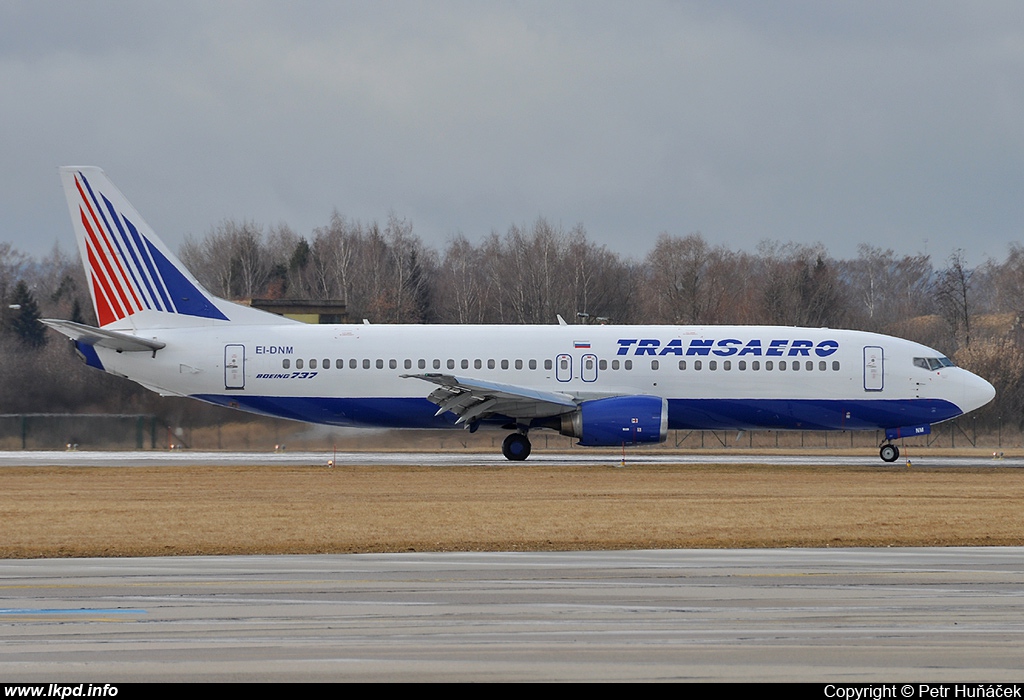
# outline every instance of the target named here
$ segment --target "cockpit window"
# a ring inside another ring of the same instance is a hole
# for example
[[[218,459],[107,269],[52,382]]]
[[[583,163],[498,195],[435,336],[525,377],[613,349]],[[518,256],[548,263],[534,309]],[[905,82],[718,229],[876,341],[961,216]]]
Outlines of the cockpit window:
[[[948,358],[944,356],[938,356],[940,357],[914,358],[913,362],[915,366],[928,370],[933,371],[946,367],[952,367],[956,365]]]

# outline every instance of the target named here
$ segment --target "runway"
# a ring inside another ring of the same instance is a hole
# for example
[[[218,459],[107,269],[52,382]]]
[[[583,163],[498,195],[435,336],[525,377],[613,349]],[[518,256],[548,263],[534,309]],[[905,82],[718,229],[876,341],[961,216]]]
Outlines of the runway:
[[[37,560],[0,560],[0,674],[6,682],[253,681],[780,681],[855,682],[1020,681],[1024,643],[1024,548],[681,550],[555,553],[474,553]]]
[[[504,467],[512,466],[593,465],[623,465],[622,453],[581,449],[574,453],[534,452],[526,462],[510,462],[498,453],[436,452],[289,452],[141,451],[0,451],[0,467],[51,466],[82,466],[150,467],[195,465],[200,466],[325,466],[333,459],[338,464],[354,464],[371,466]],[[626,451],[625,465],[711,464],[718,465],[762,463],[777,466],[865,466],[883,469],[904,468],[909,458],[914,466],[943,468],[1024,468],[1024,457],[983,455],[977,456],[937,456],[927,451],[904,449],[904,454],[894,464],[883,463],[876,454],[784,454],[737,450],[726,454]]]

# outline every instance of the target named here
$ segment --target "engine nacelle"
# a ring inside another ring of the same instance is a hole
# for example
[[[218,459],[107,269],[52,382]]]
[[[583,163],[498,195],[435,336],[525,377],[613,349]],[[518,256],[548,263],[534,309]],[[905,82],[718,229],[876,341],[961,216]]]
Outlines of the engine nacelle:
[[[584,401],[576,411],[561,416],[561,434],[579,439],[579,444],[585,446],[619,446],[624,444],[657,443],[666,441],[668,428],[668,404],[665,398],[643,395],[613,397]]]

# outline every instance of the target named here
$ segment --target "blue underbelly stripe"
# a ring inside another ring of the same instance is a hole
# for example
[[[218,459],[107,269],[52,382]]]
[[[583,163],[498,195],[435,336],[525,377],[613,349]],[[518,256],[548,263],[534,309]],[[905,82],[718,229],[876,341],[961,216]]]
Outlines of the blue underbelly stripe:
[[[937,399],[669,399],[669,428],[699,430],[731,429],[830,430],[866,430],[938,423],[961,415],[962,411],[953,403]],[[455,417],[449,413],[435,417],[436,405],[423,398],[278,397],[241,395],[199,394],[195,398],[212,403],[270,416],[337,426],[395,428],[454,428]],[[509,419],[493,416],[489,423],[505,423]]]

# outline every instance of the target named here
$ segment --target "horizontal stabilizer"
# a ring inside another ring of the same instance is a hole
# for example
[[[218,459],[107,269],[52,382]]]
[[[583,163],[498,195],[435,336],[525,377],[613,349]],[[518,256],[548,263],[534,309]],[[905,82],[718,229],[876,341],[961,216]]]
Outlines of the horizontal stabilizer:
[[[53,319],[40,319],[41,322],[74,340],[88,345],[102,347],[124,352],[154,352],[165,347],[165,343],[154,339],[142,338],[126,333],[102,329],[65,320]]]

